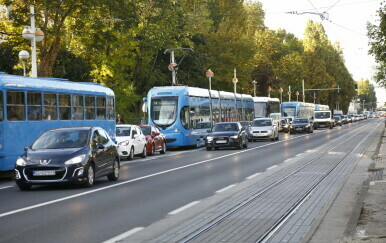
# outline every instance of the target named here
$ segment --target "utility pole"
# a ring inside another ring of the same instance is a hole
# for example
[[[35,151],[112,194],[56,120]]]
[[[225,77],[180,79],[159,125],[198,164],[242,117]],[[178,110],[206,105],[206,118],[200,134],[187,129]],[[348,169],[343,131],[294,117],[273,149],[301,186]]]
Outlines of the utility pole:
[[[181,59],[179,63],[177,64],[175,60],[175,52],[176,50],[191,51],[193,52],[193,49],[189,48],[172,48],[170,49],[166,49],[164,53],[165,54],[169,52],[170,54],[170,65],[169,63],[168,68],[172,73],[172,86],[177,85],[177,80],[176,76],[178,68],[180,64],[186,56],[187,55],[187,51]]]

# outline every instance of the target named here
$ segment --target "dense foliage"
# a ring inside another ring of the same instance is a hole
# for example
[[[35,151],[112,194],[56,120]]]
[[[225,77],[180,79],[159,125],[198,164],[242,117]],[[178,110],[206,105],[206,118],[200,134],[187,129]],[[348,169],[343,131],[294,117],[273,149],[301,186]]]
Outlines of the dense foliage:
[[[52,76],[66,78],[75,81],[89,81],[101,83],[113,89],[116,95],[117,109],[125,118],[142,116],[140,109],[141,101],[151,87],[171,84],[171,73],[167,68],[170,62],[170,55],[164,51],[169,48],[188,48],[183,51],[176,51],[176,58],[178,65],[177,84],[207,88],[209,84],[204,72],[209,68],[216,74],[212,80],[212,88],[233,91],[232,76],[235,67],[239,81],[237,85],[237,92],[253,94],[252,80],[257,80],[257,95],[266,96],[268,86],[272,87],[271,97],[279,97],[278,88],[284,88],[283,101],[288,100],[288,86],[291,86],[292,100],[296,100],[295,91],[301,91],[303,79],[307,88],[325,88],[340,87],[339,96],[336,91],[323,91],[316,94],[317,102],[329,104],[332,109],[339,102],[341,109],[348,109],[349,102],[355,95],[354,82],[344,63],[341,49],[338,44],[331,44],[321,24],[309,21],[305,30],[304,41],[283,30],[270,30],[264,24],[264,13],[260,3],[247,4],[240,0],[119,0],[113,1],[91,0],[0,0],[0,4],[11,7],[10,15],[0,14],[0,32],[7,35],[6,41],[0,44],[0,70],[8,73],[21,74],[21,65],[16,54],[23,49],[29,50],[29,44],[21,35],[22,29],[29,23],[29,4],[35,4],[36,26],[41,28],[45,34],[45,39],[37,44],[39,52],[38,76]],[[305,94],[307,102],[313,102],[313,93],[309,92]]]

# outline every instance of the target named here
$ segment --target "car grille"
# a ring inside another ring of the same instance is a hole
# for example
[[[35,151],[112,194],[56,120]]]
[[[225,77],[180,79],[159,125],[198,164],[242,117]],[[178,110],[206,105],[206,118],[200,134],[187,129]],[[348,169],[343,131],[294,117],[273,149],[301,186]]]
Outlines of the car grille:
[[[217,145],[228,144],[229,142],[229,137],[215,137],[213,140],[214,144]],[[220,142],[220,141],[226,141],[221,143]]]
[[[253,131],[253,133],[268,133],[268,131]]]
[[[41,180],[47,181],[62,180],[65,176],[67,172],[67,171],[66,167],[50,167],[46,166],[48,167],[39,167],[29,168],[25,168],[23,172],[25,176],[26,179],[32,181],[43,181]],[[49,171],[53,170],[55,171],[55,175],[43,176],[35,176],[33,175],[33,171]]]

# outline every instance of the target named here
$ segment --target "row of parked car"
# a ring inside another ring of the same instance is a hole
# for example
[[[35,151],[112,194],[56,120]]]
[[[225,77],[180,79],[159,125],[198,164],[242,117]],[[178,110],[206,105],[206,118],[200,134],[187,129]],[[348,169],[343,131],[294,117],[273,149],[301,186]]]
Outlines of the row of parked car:
[[[166,151],[166,139],[158,127],[150,125],[116,125],[116,142],[111,138],[105,130],[99,127],[72,127],[52,129],[45,132],[31,145],[26,147],[24,153],[17,158],[15,170],[16,183],[21,190],[29,190],[33,185],[67,183],[71,183],[82,184],[87,187],[91,187],[94,184],[95,178],[106,176],[111,181],[117,181],[119,176],[120,158],[126,158],[130,160],[135,156],[140,156],[143,158],[149,155],[153,155],[157,152],[164,154]]]

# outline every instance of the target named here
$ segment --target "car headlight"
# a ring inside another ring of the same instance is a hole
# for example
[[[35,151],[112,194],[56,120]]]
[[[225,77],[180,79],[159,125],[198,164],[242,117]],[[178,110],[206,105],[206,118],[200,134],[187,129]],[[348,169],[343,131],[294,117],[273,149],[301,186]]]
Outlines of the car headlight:
[[[120,142],[118,145],[123,146],[127,146],[129,143],[128,139],[127,141]]]
[[[213,137],[209,136],[208,135],[207,140],[209,142],[213,140]]]
[[[235,136],[230,136],[230,138],[235,139],[239,138],[238,137],[238,135],[233,135]]]
[[[85,159],[86,155],[84,154],[77,156],[71,159],[66,161],[65,164],[69,165],[70,164],[75,164],[80,163]]]
[[[176,128],[171,131],[173,132],[179,132],[181,131],[177,128]]]
[[[17,161],[16,162],[17,165],[20,166],[26,166],[27,165],[27,161],[21,157],[18,157]]]

